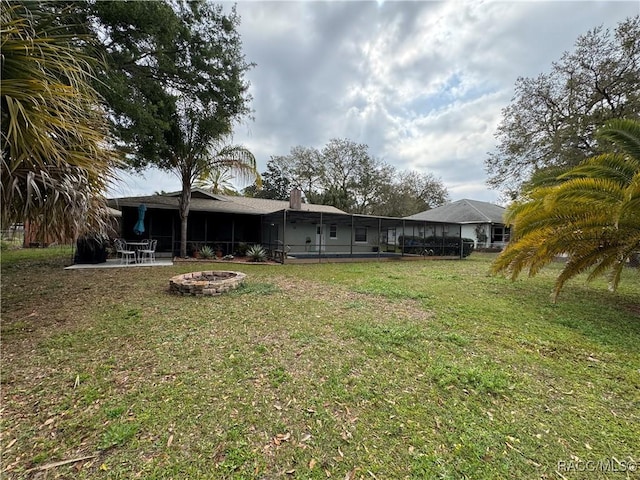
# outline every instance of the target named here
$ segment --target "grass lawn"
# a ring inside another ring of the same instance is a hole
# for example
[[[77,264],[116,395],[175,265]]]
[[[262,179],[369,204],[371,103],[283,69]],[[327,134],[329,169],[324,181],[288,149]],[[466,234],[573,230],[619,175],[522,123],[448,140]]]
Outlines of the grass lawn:
[[[626,270],[618,293],[609,293],[603,280],[586,285],[583,277],[570,282],[554,305],[549,298],[560,265],[551,265],[537,277],[513,282],[486,274],[493,256],[475,253],[465,260],[306,265],[231,265],[249,276],[243,289],[218,297],[178,297],[168,294],[168,279],[174,274],[220,267],[209,264],[181,264],[171,267],[63,271],[70,252],[60,249],[33,258],[30,251],[2,252],[2,478],[69,478],[398,479],[402,478],[485,479],[639,478],[640,470],[621,472],[640,458],[640,271]]]

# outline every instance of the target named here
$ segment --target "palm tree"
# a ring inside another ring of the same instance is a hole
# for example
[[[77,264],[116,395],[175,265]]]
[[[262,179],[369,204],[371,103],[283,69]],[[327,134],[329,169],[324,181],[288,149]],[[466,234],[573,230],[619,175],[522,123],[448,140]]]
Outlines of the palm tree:
[[[165,168],[174,172],[181,179],[182,191],[179,200],[179,210],[181,222],[181,237],[180,256],[187,257],[187,232],[192,186],[209,178],[218,171],[224,170],[237,173],[240,177],[255,181],[259,184],[261,180],[257,168],[255,157],[247,148],[237,145],[226,145],[219,139],[203,149],[200,142],[190,142],[184,145],[179,154],[174,155],[172,165]]]
[[[534,183],[525,200],[513,204],[507,211],[506,221],[513,226],[512,242],[496,260],[492,268],[493,272],[508,272],[513,280],[526,268],[532,277],[559,255],[568,254],[568,260],[556,281],[554,292],[554,302],[567,281],[580,273],[589,271],[588,281],[608,272],[610,289],[614,290],[618,286],[623,266],[640,251],[640,121],[625,119],[616,119],[608,122],[598,133],[598,140],[612,143],[614,151],[595,156],[557,176]]]
[[[3,228],[12,223],[31,220],[51,237],[60,239],[105,226],[103,220],[106,209],[103,193],[112,176],[116,160],[108,148],[108,128],[99,97],[90,85],[92,59],[83,54],[77,43],[89,41],[66,33],[64,26],[54,24],[65,12],[51,12],[43,2],[1,2],[0,21],[2,34],[1,115],[1,191]]]
[[[227,167],[223,167],[211,171],[209,174],[197,180],[194,185],[195,187],[207,190],[214,194],[231,195],[240,195],[232,182],[235,178],[233,171]]]

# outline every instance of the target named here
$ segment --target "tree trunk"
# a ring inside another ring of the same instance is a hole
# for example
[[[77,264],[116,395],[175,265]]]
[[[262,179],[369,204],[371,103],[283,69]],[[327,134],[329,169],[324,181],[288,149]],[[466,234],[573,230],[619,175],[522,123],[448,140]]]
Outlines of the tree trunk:
[[[182,191],[181,193],[179,205],[179,211],[181,223],[180,250],[180,256],[183,258],[187,257],[187,237],[188,219],[191,196],[191,185],[183,181]]]
[[[187,237],[188,215],[184,217],[181,211],[180,215],[181,221],[181,236],[180,251],[180,255],[183,259],[187,257]]]

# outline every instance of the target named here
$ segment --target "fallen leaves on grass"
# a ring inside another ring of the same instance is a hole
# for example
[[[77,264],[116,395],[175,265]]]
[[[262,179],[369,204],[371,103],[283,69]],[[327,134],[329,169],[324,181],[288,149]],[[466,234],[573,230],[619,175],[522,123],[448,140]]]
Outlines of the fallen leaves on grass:
[[[288,432],[283,434],[278,434],[274,437],[272,438],[272,442],[277,446],[281,445],[283,442],[287,442],[291,439],[291,434],[292,433]]]

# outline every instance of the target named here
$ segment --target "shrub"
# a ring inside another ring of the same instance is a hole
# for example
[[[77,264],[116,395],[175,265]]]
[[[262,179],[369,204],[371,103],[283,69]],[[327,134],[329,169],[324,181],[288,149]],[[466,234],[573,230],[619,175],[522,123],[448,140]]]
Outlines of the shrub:
[[[463,257],[469,256],[472,252],[474,248],[474,240],[472,239],[453,236],[438,237],[432,236],[424,238],[416,236],[398,236],[398,245],[403,246],[404,253],[419,254],[424,251],[433,252],[433,255],[440,256],[456,256],[460,255],[460,239],[463,243]]]
[[[205,259],[209,259],[214,257],[215,253],[211,247],[204,245],[200,250],[200,256]]]
[[[188,242],[187,247],[187,255],[190,257],[194,257],[194,258],[200,255],[200,247],[201,249],[200,243],[194,242]]]
[[[262,246],[258,245],[253,245],[247,249],[246,255],[251,261],[256,262],[262,262],[266,261],[267,255],[266,251]]]
[[[246,243],[242,242],[236,246],[235,254],[238,256],[246,256],[249,247]]]

